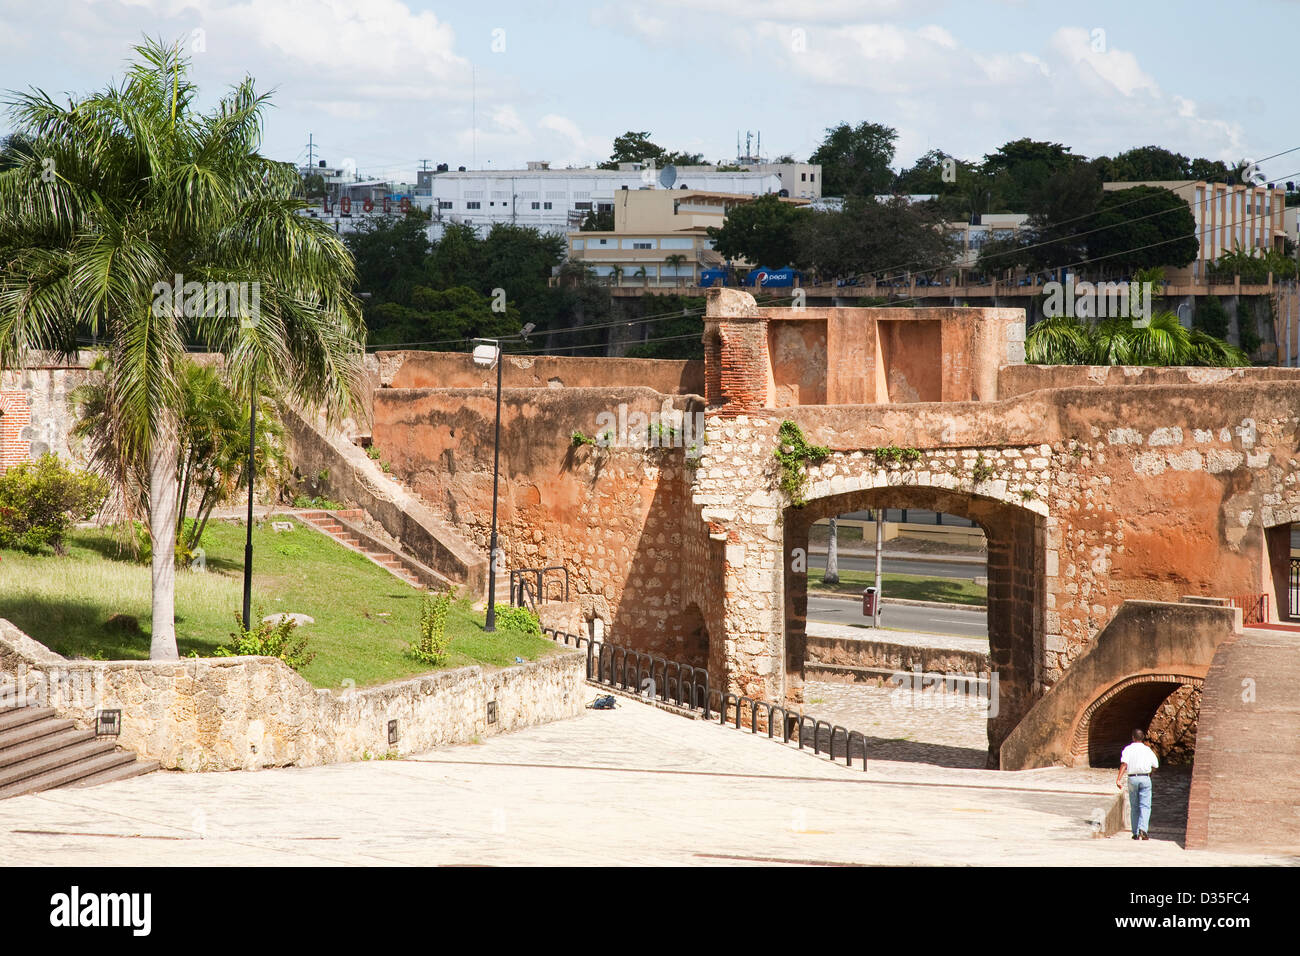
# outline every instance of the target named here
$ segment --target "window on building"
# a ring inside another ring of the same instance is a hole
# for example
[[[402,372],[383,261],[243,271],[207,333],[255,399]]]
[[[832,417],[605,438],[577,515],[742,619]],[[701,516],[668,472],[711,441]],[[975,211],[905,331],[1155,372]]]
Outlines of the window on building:
[[[588,201],[588,202],[574,202],[574,208],[578,210],[591,210],[592,206],[592,203]]]
[[[439,209],[450,209],[454,208],[454,203],[450,201],[445,201],[439,200]]]
[[[815,182],[815,174],[810,173],[809,176],[809,181],[811,182]]]
[[[801,173],[801,181],[807,181],[807,174],[805,173]]]
[[[535,201],[531,203],[531,209],[536,210],[540,209],[541,203]],[[548,206],[549,209],[549,203]]]
[[[648,241],[644,242],[635,242],[631,245],[633,249],[653,249],[653,243]]]
[[[469,201],[465,204],[467,209],[481,209],[481,202],[477,201]]]

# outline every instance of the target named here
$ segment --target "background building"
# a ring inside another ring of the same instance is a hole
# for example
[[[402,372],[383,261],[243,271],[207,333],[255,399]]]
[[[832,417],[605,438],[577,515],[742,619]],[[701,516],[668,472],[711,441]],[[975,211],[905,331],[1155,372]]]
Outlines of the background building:
[[[721,227],[730,209],[754,199],[754,195],[700,190],[620,188],[613,200],[614,229],[610,231],[575,231],[568,233],[570,258],[588,265],[598,276],[613,278],[613,285],[650,287],[696,286],[703,270],[721,268],[725,263],[706,232],[710,226]],[[804,205],[808,200],[787,198],[788,202]],[[753,263],[779,268],[786,263]]]
[[[1109,182],[1103,184],[1103,190],[1113,191],[1142,186],[1162,187],[1170,190],[1189,203],[1195,221],[1198,250],[1196,259],[1187,267],[1165,269],[1170,280],[1190,277],[1199,279],[1205,276],[1207,264],[1236,249],[1249,250],[1256,254],[1269,250],[1283,251],[1286,234],[1284,222],[1285,189],[1263,186],[1233,185],[1200,181],[1148,181],[1144,182]]]

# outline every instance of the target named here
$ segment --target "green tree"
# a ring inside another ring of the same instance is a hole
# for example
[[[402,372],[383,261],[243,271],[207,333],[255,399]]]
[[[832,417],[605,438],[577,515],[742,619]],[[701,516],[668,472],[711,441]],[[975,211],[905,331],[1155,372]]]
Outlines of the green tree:
[[[1118,154],[1112,159],[1103,156],[1096,162],[1104,178],[1108,181],[1136,182],[1141,181],[1174,181],[1192,178],[1191,161],[1187,156],[1153,145],[1134,148]]]
[[[17,464],[0,474],[0,546],[39,550],[47,545],[58,555],[65,554],[64,538],[74,522],[88,519],[101,508],[109,492],[108,484],[100,476],[67,468],[54,454],[46,453],[37,460]]]
[[[602,232],[612,232],[614,228],[614,213],[612,208],[593,210],[588,212],[580,226],[580,231],[587,232],[597,231]]]
[[[1026,339],[1026,362],[1030,364],[1059,365],[1234,366],[1250,365],[1249,359],[1241,350],[1199,329],[1188,331],[1182,327],[1176,314],[1168,311],[1154,313],[1147,327],[1135,327],[1131,319],[1121,318],[1106,319],[1092,325],[1073,317],[1059,316],[1041,321],[1034,325]]]
[[[802,212],[797,232],[797,266],[829,279],[870,273],[886,279],[904,279],[906,269],[915,272],[937,271],[949,265],[954,257],[954,247],[938,228],[937,214],[934,209],[912,204],[901,198],[880,201],[870,198],[852,198],[846,202],[842,212]]]
[[[753,265],[781,268],[794,261],[796,254],[796,225],[803,212],[794,204],[783,201],[775,195],[769,194],[730,208],[722,227],[708,227],[708,233],[715,243],[715,250],[729,260],[744,260]]]
[[[656,340],[633,345],[627,348],[625,354],[630,357],[669,359],[703,359],[703,314],[706,300],[702,297],[687,296],[676,293],[645,294],[636,300],[641,316],[651,315],[664,317],[641,326],[647,338]]]
[[[1028,210],[1035,196],[1041,193],[1053,175],[1085,161],[1081,158],[1072,154],[1069,148],[1061,144],[1022,138],[1005,144],[984,157],[981,171],[989,178],[994,198],[990,211],[1024,212]]]
[[[1193,328],[1198,329],[1215,338],[1226,339],[1229,331],[1229,317],[1219,298],[1215,295],[1207,295],[1199,301],[1193,317]]]
[[[890,167],[893,161],[897,131],[891,127],[864,121],[855,127],[842,123],[826,130],[826,137],[809,158],[809,163],[822,165],[822,195],[843,197],[876,195],[889,192],[895,177]]]
[[[67,347],[69,328],[82,321],[110,347],[106,402],[116,430],[112,451],[121,457],[120,470],[146,468],[149,529],[152,543],[152,659],[177,658],[174,617],[181,364],[189,341],[197,340],[223,353],[233,382],[245,394],[255,383],[339,417],[363,389],[363,323],[353,294],[353,261],[341,239],[321,221],[301,215],[300,180],[294,167],[267,159],[258,152],[267,99],[247,77],[203,114],[181,45],[141,44],[122,84],[62,105],[40,90],[20,95],[9,104],[16,127],[34,142],[31,159],[0,173],[0,234],[8,237],[0,272],[0,368],[23,362],[30,348]],[[232,282],[260,292],[257,307],[187,309],[167,291],[178,274],[186,282]],[[58,171],[43,180],[42,168]]]
[[[248,483],[248,408],[217,366],[186,360],[179,363],[178,458],[177,558],[186,565],[198,546],[213,510],[233,499]],[[133,519],[147,511],[147,476],[141,462],[134,465],[126,476],[114,474],[123,457],[114,442],[115,422],[112,411],[107,375],[109,359],[102,355],[90,367],[100,377],[73,390],[69,400],[78,418],[71,433],[92,448],[96,466],[113,475],[125,517]],[[256,480],[264,485],[272,499],[288,477],[289,470],[280,411],[272,397],[262,394],[260,398],[254,460]]]
[[[1105,192],[1098,203],[1096,215],[1085,225],[1091,233],[1086,237],[1088,256],[1105,272],[1131,273],[1139,269],[1155,266],[1181,267],[1191,263],[1198,251],[1194,220],[1190,207],[1184,198],[1163,187],[1138,186],[1127,189]]]
[[[443,290],[415,287],[407,304],[388,302],[373,307],[374,322],[379,331],[371,333],[374,345],[393,346],[409,343],[437,343],[419,346],[445,351],[463,350],[472,338],[498,338],[516,334],[521,326],[520,311],[517,306],[507,301],[505,311],[494,310],[494,299],[464,285]]]
[[[620,163],[636,162],[649,163],[661,168],[669,164],[680,165],[700,165],[704,163],[703,154],[686,152],[669,151],[651,141],[649,131],[629,131],[615,138],[610,159],[598,165],[599,169],[616,170]]]

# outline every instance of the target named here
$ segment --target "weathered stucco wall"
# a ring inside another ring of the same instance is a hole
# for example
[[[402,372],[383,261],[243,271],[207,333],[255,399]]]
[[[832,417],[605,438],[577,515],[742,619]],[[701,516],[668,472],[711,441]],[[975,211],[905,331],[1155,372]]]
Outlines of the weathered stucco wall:
[[[681,617],[679,558],[688,511],[689,468],[684,447],[595,447],[572,442],[575,430],[596,439],[612,417],[617,442],[625,430],[630,441],[640,414],[642,435],[650,415],[690,414],[700,406],[692,398],[662,395],[645,388],[597,389],[505,389],[502,401],[499,538],[507,569],[564,565],[569,571],[573,599],[579,603],[584,620],[599,618],[623,641],[668,654],[681,649],[686,633]],[[376,392],[373,440],[400,479],[483,554],[487,554],[492,508],[495,389],[393,389]]]
[[[1050,388],[1119,387],[1139,385],[1201,385],[1210,386],[1219,384],[1276,382],[1300,385],[1300,370],[1277,367],[1215,368],[1165,368],[1138,366],[1062,366],[1006,365],[998,370],[997,397],[1005,399],[1036,390]]]
[[[341,432],[329,428],[322,418],[287,407],[284,417],[287,450],[297,472],[314,480],[313,492],[363,508],[403,549],[450,580],[462,586],[475,598],[486,590],[488,559],[412,494],[385,475],[378,464]],[[315,480],[323,473],[324,481]]]
[[[503,388],[591,388],[641,386],[666,394],[704,394],[704,364],[698,360],[677,360],[552,356],[506,355],[502,372]],[[385,388],[464,388],[495,387],[497,370],[478,367],[467,352],[392,351],[376,353],[379,361],[379,384]]]
[[[188,771],[247,770],[278,766],[309,766],[361,759],[388,753],[410,754],[578,715],[585,702],[585,656],[565,649],[536,662],[494,671],[475,666],[344,693],[314,688],[278,659],[256,657],[114,662],[66,660],[0,619],[0,701],[51,705],[81,728],[93,728],[97,709],[122,710],[121,746],[145,759],[158,760],[164,768]],[[388,721],[398,720],[398,743],[389,745]],[[496,701],[496,721],[488,722],[487,703]]]

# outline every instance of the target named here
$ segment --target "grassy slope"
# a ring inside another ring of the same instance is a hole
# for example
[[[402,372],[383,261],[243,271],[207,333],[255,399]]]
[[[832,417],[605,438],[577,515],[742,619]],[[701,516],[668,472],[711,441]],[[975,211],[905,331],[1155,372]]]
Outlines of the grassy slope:
[[[316,687],[340,687],[346,679],[361,687],[431,670],[406,654],[408,643],[417,638],[421,592],[328,538],[295,522],[294,531],[276,533],[267,522],[254,526],[254,614],[287,611],[309,614],[317,622],[304,628],[318,657],[301,672]],[[150,576],[148,567],[121,552],[109,530],[75,531],[66,557],[41,556],[0,549],[0,615],[63,655],[109,659],[147,659],[150,639]],[[230,522],[211,522],[204,535],[207,572],[178,571],[176,609],[178,643],[181,655],[209,656],[228,639],[242,605],[243,525]],[[481,617],[463,604],[452,607],[447,627],[453,638],[446,668],[478,663],[500,666],[513,664],[516,656],[531,660],[554,649],[550,641],[500,629],[493,636],[483,633]],[[113,614],[129,615],[139,622],[139,629],[105,627]]]
[[[987,587],[974,585],[973,580],[886,573],[882,575],[882,586],[885,602],[890,599],[923,600],[983,606],[987,601]],[[860,596],[865,587],[874,585],[874,571],[841,570],[839,584],[827,585],[822,581],[824,570],[811,567],[808,571],[808,589]]]

